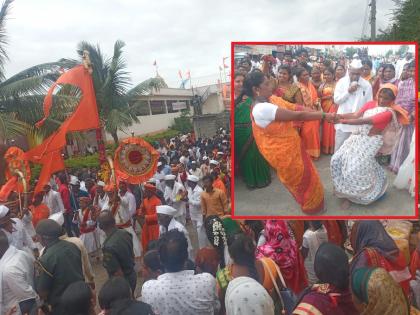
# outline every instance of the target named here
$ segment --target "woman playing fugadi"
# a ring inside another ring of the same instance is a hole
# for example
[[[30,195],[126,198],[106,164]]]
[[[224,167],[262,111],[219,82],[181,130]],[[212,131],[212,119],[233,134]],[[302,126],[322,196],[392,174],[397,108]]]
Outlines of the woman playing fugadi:
[[[301,121],[320,120],[324,117],[331,121],[335,119],[335,114],[319,112],[286,102],[281,98],[272,95],[273,87],[267,77],[261,71],[252,71],[244,80],[243,91],[252,101],[252,119],[253,133],[258,149],[271,166],[276,169],[279,178],[300,205],[303,212],[310,214],[320,213],[324,208],[324,190],[317,171],[314,166],[299,135],[293,126],[293,121]]]
[[[350,136],[333,156],[331,160],[331,173],[336,196],[340,198],[345,198],[342,204],[342,208],[345,209],[349,207],[349,201],[359,204],[367,205],[377,200],[385,194],[387,187],[387,179],[385,171],[375,158],[379,152],[385,155],[391,153],[394,146],[396,138],[395,134],[398,129],[399,124],[409,124],[407,113],[403,108],[394,104],[397,93],[397,89],[395,85],[391,84],[385,84],[380,89],[378,95],[378,101],[371,101],[367,103],[356,113],[352,113],[339,115],[341,124],[360,125],[357,131]]]

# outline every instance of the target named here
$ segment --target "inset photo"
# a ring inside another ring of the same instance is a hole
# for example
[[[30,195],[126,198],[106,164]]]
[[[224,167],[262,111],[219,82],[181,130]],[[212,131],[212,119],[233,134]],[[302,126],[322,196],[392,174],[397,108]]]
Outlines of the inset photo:
[[[234,145],[234,216],[240,218],[263,217],[295,217],[308,216],[369,218],[374,217],[414,218],[418,212],[417,199],[416,161],[417,113],[417,43],[381,43],[371,42],[337,43],[262,43],[232,42],[233,66],[232,72],[233,92],[232,110],[234,126],[232,134]]]

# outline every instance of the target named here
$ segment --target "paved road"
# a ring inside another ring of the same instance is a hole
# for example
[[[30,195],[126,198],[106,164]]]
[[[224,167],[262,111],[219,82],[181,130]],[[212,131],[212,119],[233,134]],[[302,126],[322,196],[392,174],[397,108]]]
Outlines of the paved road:
[[[349,209],[345,210],[340,209],[341,200],[337,198],[333,195],[333,189],[329,166],[331,157],[329,156],[322,156],[315,164],[317,168],[324,186],[327,211],[321,215],[363,216],[368,215],[385,215],[389,216],[404,215],[413,215],[415,207],[414,205],[415,201],[410,195],[407,190],[399,190],[392,186],[395,176],[392,172],[387,171],[389,183],[387,191],[384,197],[378,201],[368,206],[363,206],[352,204]],[[305,215],[300,209],[298,205],[290,194],[280,182],[273,170],[271,185],[263,189],[249,190],[240,178],[235,178],[235,215],[295,215],[297,216]]]

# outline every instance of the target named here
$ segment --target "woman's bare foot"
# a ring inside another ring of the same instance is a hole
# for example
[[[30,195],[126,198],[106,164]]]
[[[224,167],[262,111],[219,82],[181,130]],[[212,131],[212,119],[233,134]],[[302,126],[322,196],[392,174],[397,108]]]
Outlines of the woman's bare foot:
[[[350,208],[351,204],[349,200],[345,199],[344,199],[341,204],[341,210],[348,210]]]

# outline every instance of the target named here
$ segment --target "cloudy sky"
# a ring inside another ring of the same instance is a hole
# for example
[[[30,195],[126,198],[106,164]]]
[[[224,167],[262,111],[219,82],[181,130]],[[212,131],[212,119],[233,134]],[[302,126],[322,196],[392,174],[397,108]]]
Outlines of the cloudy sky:
[[[125,57],[134,84],[153,76],[155,72],[152,62],[157,61],[159,73],[171,87],[179,87],[178,68],[185,72],[190,69],[193,82],[216,77],[224,56],[230,56],[230,41],[290,41],[294,40],[307,41],[345,41],[354,40],[360,37],[368,0],[354,0],[350,1],[334,0],[313,1],[305,0],[264,0],[256,1],[244,0],[238,1],[206,0],[157,0],[153,1],[133,0],[115,0],[111,1],[87,0],[15,0],[7,24],[10,61],[6,66],[7,75],[11,75],[32,65],[57,60],[63,57],[76,58],[75,50],[77,43],[83,40],[100,45],[105,54],[111,55],[113,44],[118,38],[126,42]],[[388,24],[394,4],[392,0],[378,0],[377,19],[378,28],[385,28]]]

